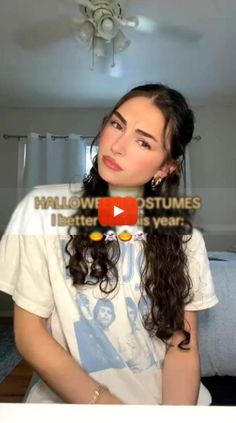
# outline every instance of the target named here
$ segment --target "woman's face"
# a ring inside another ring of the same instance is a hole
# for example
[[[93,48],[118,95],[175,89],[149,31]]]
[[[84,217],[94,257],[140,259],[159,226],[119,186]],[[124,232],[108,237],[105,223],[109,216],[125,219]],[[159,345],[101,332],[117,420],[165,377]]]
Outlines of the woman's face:
[[[97,320],[104,328],[108,328],[109,327],[111,323],[113,318],[113,314],[111,308],[104,305],[102,305],[99,310],[98,314],[97,315]]]
[[[175,170],[176,166],[162,165],[168,154],[164,146],[163,131],[165,123],[164,117],[161,111],[152,103],[150,99],[142,97],[136,97],[125,102],[114,112],[101,133],[99,140],[98,163],[98,171],[100,176],[112,186],[142,186],[152,178],[165,177],[169,171]],[[123,170],[116,170],[110,167],[108,162],[104,162],[104,156],[108,156],[120,166]],[[169,152],[170,149],[170,141],[167,132],[167,138],[166,147]]]

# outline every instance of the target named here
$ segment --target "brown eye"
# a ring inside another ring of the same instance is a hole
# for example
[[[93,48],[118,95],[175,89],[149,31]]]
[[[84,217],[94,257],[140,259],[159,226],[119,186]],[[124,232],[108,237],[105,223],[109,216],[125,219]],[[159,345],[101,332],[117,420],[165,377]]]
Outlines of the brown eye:
[[[112,126],[117,129],[122,129],[121,125],[116,121],[114,120],[112,120],[111,123]]]
[[[150,145],[145,141],[144,140],[140,140],[138,141],[144,144],[140,147],[142,147],[146,148],[151,149]]]

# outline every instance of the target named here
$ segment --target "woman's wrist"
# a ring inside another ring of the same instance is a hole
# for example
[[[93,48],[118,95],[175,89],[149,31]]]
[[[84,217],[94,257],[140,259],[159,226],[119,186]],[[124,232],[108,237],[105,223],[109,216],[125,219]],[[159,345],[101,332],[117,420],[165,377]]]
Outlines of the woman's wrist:
[[[104,393],[110,393],[109,389],[106,386],[101,384],[97,384],[97,385],[93,393],[90,401],[89,404],[95,404],[99,403],[99,399],[102,397]]]
[[[91,401],[90,399],[89,404],[123,404],[123,402],[118,398],[112,394],[108,388],[104,385],[98,383],[94,390],[92,394]]]

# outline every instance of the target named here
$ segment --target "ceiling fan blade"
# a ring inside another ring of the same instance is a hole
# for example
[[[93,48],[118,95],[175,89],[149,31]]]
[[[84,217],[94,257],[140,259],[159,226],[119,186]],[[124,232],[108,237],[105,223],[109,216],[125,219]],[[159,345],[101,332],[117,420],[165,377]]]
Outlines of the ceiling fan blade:
[[[158,26],[157,22],[147,17],[139,15],[135,16],[137,23],[135,27],[135,29],[141,32],[148,33],[152,33],[156,31]],[[132,18],[130,19],[135,19],[133,18]],[[129,21],[129,18],[128,19]]]
[[[90,0],[75,0],[75,3],[79,5],[79,6],[83,6],[91,10],[96,10],[97,8],[98,7],[92,4]]]
[[[119,4],[123,10],[126,6],[127,2],[127,0],[110,0],[110,2],[114,3],[112,2],[118,3],[119,3]]]
[[[176,26],[168,25],[160,25],[158,29],[158,32],[164,36],[165,38],[169,38],[176,41],[186,43],[195,43],[199,41],[203,37],[203,33],[186,28]]]
[[[138,25],[134,28],[138,31],[145,33],[158,33],[162,36],[179,42],[192,43],[199,41],[202,38],[203,34],[199,32],[186,27],[171,24],[159,23],[151,19],[144,16],[139,15],[137,17],[138,21]]]
[[[41,21],[26,28],[15,32],[14,37],[18,45],[25,49],[38,49],[43,48],[63,40],[70,39],[73,37],[73,24],[71,16],[65,16],[60,19]]]

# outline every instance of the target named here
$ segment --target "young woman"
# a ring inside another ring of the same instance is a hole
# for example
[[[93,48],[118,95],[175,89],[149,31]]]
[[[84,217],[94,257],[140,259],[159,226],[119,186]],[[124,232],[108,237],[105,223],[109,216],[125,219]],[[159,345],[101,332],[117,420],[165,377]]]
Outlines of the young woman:
[[[16,344],[21,354],[30,364],[39,377],[27,396],[26,402],[55,402],[105,404],[155,404],[210,405],[211,396],[200,381],[200,364],[197,333],[197,311],[214,306],[218,301],[214,291],[204,240],[200,232],[193,228],[187,211],[162,207],[153,209],[139,208],[140,217],[149,217],[149,225],[102,226],[95,218],[93,226],[75,226],[73,231],[65,226],[51,224],[51,209],[35,209],[35,198],[71,196],[71,187],[66,184],[36,187],[21,202],[15,210],[1,242],[0,259],[0,289],[12,295],[15,304],[14,323]],[[90,172],[77,187],[76,193],[81,197],[102,197],[167,198],[179,195],[180,176],[186,145],[191,141],[194,125],[194,117],[184,97],[177,91],[159,84],[149,84],[134,88],[123,97],[104,120],[96,138],[99,147]],[[152,216],[182,216],[181,225],[155,227]],[[105,234],[113,229],[115,237],[104,237],[97,242],[89,236],[96,230]],[[76,211],[73,216],[97,217],[96,208]],[[123,241],[119,236],[126,230],[133,236],[129,241]],[[71,210],[56,210],[68,215],[72,216]],[[144,236],[135,237],[140,231]]]

